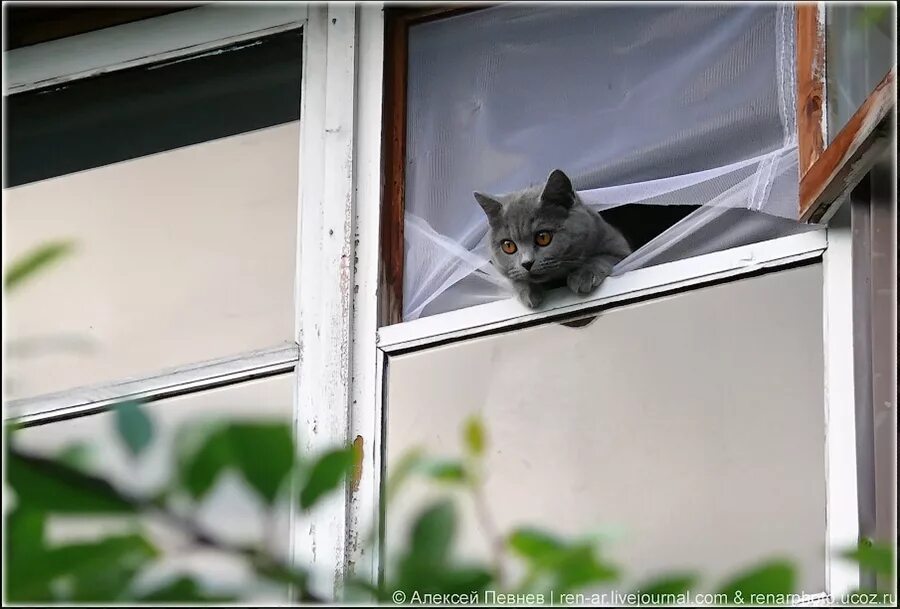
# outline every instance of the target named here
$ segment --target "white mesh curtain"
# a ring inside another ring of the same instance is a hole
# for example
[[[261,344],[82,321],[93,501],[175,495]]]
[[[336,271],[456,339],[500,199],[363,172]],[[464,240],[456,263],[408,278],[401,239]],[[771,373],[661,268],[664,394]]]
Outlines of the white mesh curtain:
[[[620,262],[615,273],[809,229],[796,221],[798,177],[796,144],[793,9],[785,4],[724,6],[695,4],[679,6],[504,5],[412,27],[409,38],[404,297],[404,320],[510,297],[503,279],[488,262],[486,219],[471,193],[476,190],[499,194],[542,181],[554,167],[567,171],[585,203],[599,211],[624,204],[699,205],[698,209]]]

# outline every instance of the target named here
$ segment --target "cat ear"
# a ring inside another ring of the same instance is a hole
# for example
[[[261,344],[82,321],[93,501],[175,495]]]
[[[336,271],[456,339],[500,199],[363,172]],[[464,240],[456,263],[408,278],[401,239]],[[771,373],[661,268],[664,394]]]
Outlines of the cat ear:
[[[502,204],[494,198],[479,192],[474,192],[474,197],[481,207],[489,220],[499,217],[502,210]]]
[[[559,205],[567,209],[571,208],[575,201],[575,193],[571,182],[567,175],[559,169],[555,169],[550,174],[541,195],[541,202],[548,204]]]

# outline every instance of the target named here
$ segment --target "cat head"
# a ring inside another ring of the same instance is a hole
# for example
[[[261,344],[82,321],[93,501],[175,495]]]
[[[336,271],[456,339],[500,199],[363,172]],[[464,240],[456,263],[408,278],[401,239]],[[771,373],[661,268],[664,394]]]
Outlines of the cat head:
[[[540,282],[556,279],[581,262],[576,253],[584,239],[584,227],[579,228],[574,222],[567,222],[574,207],[580,205],[570,180],[563,171],[556,169],[549,176],[545,184],[505,195],[493,196],[477,192],[473,195],[487,216],[490,226],[490,245],[495,266],[505,275],[514,280]]]

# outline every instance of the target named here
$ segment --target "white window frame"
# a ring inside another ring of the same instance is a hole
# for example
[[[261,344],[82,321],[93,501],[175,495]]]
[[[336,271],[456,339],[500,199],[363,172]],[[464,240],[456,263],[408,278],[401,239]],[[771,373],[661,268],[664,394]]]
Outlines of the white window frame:
[[[837,556],[840,551],[855,544],[858,536],[852,325],[849,227],[839,224],[813,232],[786,237],[647,268],[609,279],[589,300],[566,295],[538,311],[530,311],[510,299],[377,328],[380,186],[382,85],[384,37],[383,14],[370,4],[359,9],[358,55],[333,70],[344,73],[356,72],[354,138],[345,159],[353,159],[352,169],[343,175],[345,191],[353,193],[338,210],[304,209],[305,219],[315,212],[353,221],[343,233],[341,245],[322,243],[322,231],[309,233],[317,247],[334,248],[317,259],[305,258],[310,278],[321,278],[340,249],[353,262],[351,274],[328,294],[319,291],[315,296],[317,320],[307,319],[302,336],[332,318],[327,312],[349,313],[349,334],[342,315],[327,343],[318,337],[308,350],[301,340],[301,369],[307,360],[302,353],[329,357],[328,374],[310,374],[304,388],[317,417],[328,421],[335,436],[346,430],[345,441],[361,438],[365,457],[358,483],[346,495],[343,532],[335,519],[325,539],[334,548],[336,579],[351,571],[369,576],[374,583],[382,567],[379,547],[372,550],[358,544],[378,522],[381,497],[384,374],[389,355],[501,329],[512,329],[558,316],[567,316],[635,298],[727,278],[737,279],[762,268],[776,269],[802,260],[823,259],[823,290],[825,369],[826,461],[823,465],[826,488],[826,525],[829,548],[826,559],[826,594],[835,598],[859,586],[858,571]],[[337,402],[329,400],[335,382],[346,382]],[[335,413],[333,406],[347,404],[347,412]],[[317,87],[315,80],[305,79],[304,87]]]
[[[277,5],[242,6],[214,4],[3,52],[5,81],[4,96],[64,85],[69,82],[144,65],[181,61],[241,42],[295,29],[302,29],[306,41],[307,4],[285,3]],[[124,400],[137,399],[150,402],[261,378],[294,372],[296,377],[300,352],[296,336],[291,336],[282,344],[203,362],[197,362],[126,379],[4,402],[4,420],[27,426],[41,425],[101,412]],[[297,194],[297,223],[300,227],[301,187]],[[292,518],[291,535],[293,540],[295,523]],[[299,303],[294,302],[294,311],[300,310]]]
[[[823,296],[825,365],[827,532],[834,552],[857,539],[856,474],[849,228],[842,225],[647,268],[609,279],[590,300],[564,295],[538,311],[528,311],[511,299],[379,328],[377,322],[381,188],[384,19],[381,4],[288,4],[265,9],[271,18],[234,18],[235,10],[260,12],[259,7],[207,6],[4,53],[8,95],[139,65],[165,61],[295,27],[303,27],[303,71],[301,89],[300,183],[298,209],[295,343],[281,348],[174,370],[150,379],[140,379],[30,400],[27,415],[31,424],[94,412],[123,397],[149,396],[156,399],[209,386],[295,369],[294,428],[305,451],[355,441],[363,450],[363,462],[350,487],[302,520],[291,519],[292,557],[316,569],[318,592],[330,597],[350,571],[376,581],[381,568],[379,548],[368,545],[370,532],[379,524],[383,459],[383,373],[390,354],[500,329],[510,329],[650,295],[822,257],[825,277]],[[829,554],[825,590],[834,598],[858,585],[858,574]]]

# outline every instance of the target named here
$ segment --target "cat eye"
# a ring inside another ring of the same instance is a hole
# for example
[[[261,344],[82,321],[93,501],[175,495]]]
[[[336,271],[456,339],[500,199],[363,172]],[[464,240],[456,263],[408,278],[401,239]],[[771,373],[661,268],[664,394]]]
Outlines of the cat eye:
[[[512,241],[508,239],[501,241],[501,249],[507,254],[512,254],[516,252],[517,248],[516,244]]]
[[[549,245],[552,240],[552,233],[548,231],[540,231],[535,234],[534,240],[536,245],[543,247]]]

